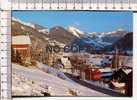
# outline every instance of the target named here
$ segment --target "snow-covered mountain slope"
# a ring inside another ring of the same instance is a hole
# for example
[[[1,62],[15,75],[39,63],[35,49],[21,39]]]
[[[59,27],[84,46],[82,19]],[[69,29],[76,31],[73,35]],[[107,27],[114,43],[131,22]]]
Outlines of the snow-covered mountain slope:
[[[20,65],[16,64],[12,64],[12,71],[14,75],[13,80],[12,87],[12,92],[14,96],[18,95],[23,96],[25,95],[30,96],[41,96],[43,91],[47,92],[52,96],[74,96],[69,91],[71,90],[75,92],[76,92],[77,96],[109,96],[107,95],[94,90],[88,88],[74,82],[73,82],[66,80],[60,78],[53,75],[49,73],[47,73],[39,69],[35,68],[30,68],[24,67]]]
[[[95,50],[100,50],[110,46],[111,47],[110,45],[112,45],[119,40],[125,36],[125,35],[129,33],[123,29],[118,29],[114,31],[110,32],[104,32],[100,33],[96,32],[84,32],[79,29],[75,28],[77,27],[70,26],[67,28],[66,28],[59,26],[53,26],[53,27],[49,29],[44,26],[41,26],[37,24],[25,23],[27,22],[22,21],[19,19],[13,17],[12,20],[13,18],[14,25],[12,25],[12,35],[16,35],[29,34],[33,40],[37,41],[36,37],[37,38],[42,39],[42,42],[44,43],[38,43],[40,44],[51,43],[55,42],[54,43],[62,47],[66,45],[76,44],[81,47],[79,48],[84,48],[86,47],[91,48]]]
[[[117,29],[116,31],[110,32],[97,33],[97,32],[86,33],[72,43],[75,44],[79,45],[81,49],[86,47],[90,48],[92,49],[87,51],[95,50],[101,50],[105,48],[106,47],[108,47],[112,45],[116,42],[122,38],[127,34],[129,33],[123,29]]]
[[[81,51],[82,49],[83,51],[83,49],[87,51],[88,52],[93,52],[95,50],[100,50],[104,48],[106,46],[112,45],[112,43],[107,42],[103,41],[103,39],[97,35],[93,35],[86,33],[88,34],[86,34],[80,37],[82,38],[76,40],[71,44],[75,44],[79,46]]]
[[[38,30],[38,31],[45,34],[49,34],[49,30],[47,29],[42,29]]]
[[[124,50],[128,51],[126,50],[131,50],[132,52],[133,48],[133,32],[129,32],[131,33],[128,33],[123,37],[117,41],[113,44],[113,46],[114,48],[116,44],[118,48],[124,51]]]
[[[50,34],[48,35],[50,39],[58,41],[64,44],[68,44],[75,39],[78,38],[78,37],[74,35],[66,29],[63,27],[59,26],[55,26],[55,27],[50,28]]]
[[[21,20],[14,17],[12,17],[12,20],[20,23],[26,26],[28,26],[32,28],[35,28],[35,25],[31,23],[25,22]]]
[[[111,43],[103,41],[101,37],[97,36],[91,36],[90,34],[86,34],[86,35],[82,37],[84,42],[91,44],[93,44],[97,47],[103,47],[107,45],[111,45]]]
[[[35,28],[37,31],[47,35],[49,34],[49,29],[48,28],[41,25],[35,24]]]
[[[67,28],[67,30],[77,37],[80,38],[80,36],[85,34],[85,33],[74,27],[71,26]]]
[[[122,29],[118,29],[115,31],[103,33],[101,33],[101,36],[103,40],[104,41],[108,42],[113,43],[117,41],[123,37],[128,33],[126,30]]]
[[[37,24],[33,24],[28,22],[23,21],[14,17],[12,17],[12,20],[17,22],[25,26],[27,26],[37,30],[37,31],[42,33],[45,34],[49,34],[49,29]],[[23,27],[22,26],[22,28],[23,28]]]
[[[115,37],[113,36],[117,37],[121,37],[125,36],[128,32],[125,30],[121,28],[118,29],[114,31],[106,32],[97,33],[99,32],[95,32],[87,33],[93,36],[97,36],[101,38],[102,37],[110,36],[111,37]]]

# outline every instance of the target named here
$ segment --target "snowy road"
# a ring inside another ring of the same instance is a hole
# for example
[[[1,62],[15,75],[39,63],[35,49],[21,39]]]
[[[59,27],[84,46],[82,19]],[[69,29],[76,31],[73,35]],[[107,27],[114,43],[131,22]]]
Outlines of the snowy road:
[[[91,89],[81,85],[72,81],[64,80],[51,74],[47,73],[44,72],[37,68],[30,68],[24,67],[20,65],[14,64],[12,64],[12,73],[16,75],[16,76],[20,76],[26,78],[28,80],[34,80],[32,81],[38,84],[36,85],[39,85],[43,87],[46,86],[51,87],[47,89],[49,90],[48,91],[51,95],[52,96],[74,96],[70,94],[69,93],[68,91],[71,90],[69,89],[74,90],[76,91],[78,96],[109,96],[107,95],[102,93]],[[17,82],[13,82],[13,88],[14,88],[12,92],[15,93],[12,95],[16,95],[17,89],[18,88],[22,89],[22,91],[24,91],[23,90],[24,86],[23,85],[19,85],[20,82],[19,81]],[[28,92],[30,88],[34,88],[34,87],[30,85],[28,89]],[[19,95],[25,95],[23,94],[25,92],[23,92]],[[14,81],[18,81],[17,80],[13,78]]]

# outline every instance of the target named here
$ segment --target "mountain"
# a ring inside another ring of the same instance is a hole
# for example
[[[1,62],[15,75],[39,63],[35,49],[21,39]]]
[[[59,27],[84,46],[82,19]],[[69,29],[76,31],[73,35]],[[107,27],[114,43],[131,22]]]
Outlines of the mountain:
[[[27,26],[33,28],[35,28],[35,25],[31,23],[25,22],[21,20],[14,17],[12,17],[12,20],[22,24],[22,25]]]
[[[133,48],[133,33],[131,32],[129,33],[128,33],[123,37],[119,40],[113,44],[113,46],[117,46],[119,49],[124,50],[132,50]]]
[[[85,33],[74,27],[71,26],[66,29],[75,36],[79,38],[83,35],[85,34]]]
[[[66,44],[68,44],[75,39],[77,39],[77,37],[70,32],[65,29],[65,28],[58,26],[51,28],[49,34],[50,32],[49,37],[49,38],[60,42]]]
[[[113,45],[107,46],[103,49],[107,52],[109,51],[113,51],[117,48],[121,54],[122,53],[126,54],[124,53],[132,55],[133,54],[132,49],[133,51],[133,32],[130,32],[128,33],[117,41],[112,44]]]
[[[15,18],[12,18],[12,36],[21,35],[30,35],[31,39],[35,41],[39,41],[43,42],[42,45],[45,41],[45,43],[49,42],[49,43],[53,42],[59,44],[63,44],[67,43],[72,39],[76,37],[72,35],[74,34],[68,32],[67,30],[61,27],[54,27],[50,29],[47,28],[37,24],[28,23]]]
[[[74,27],[70,26],[67,28],[62,27],[60,26],[56,26],[49,29],[40,25],[37,24],[27,23],[15,18],[12,18],[12,34],[13,36],[18,35],[29,35],[32,41],[32,44],[37,44],[38,48],[43,47],[47,44],[49,44],[53,43],[54,45],[56,44],[62,47],[66,45],[76,45],[80,47],[80,50],[84,50],[88,52],[99,50],[112,50],[115,44],[119,46],[119,48],[133,48],[129,46],[133,45],[132,44],[132,36],[128,34],[132,34],[130,33],[129,33],[123,29],[119,29],[115,31],[111,32],[105,32],[99,33],[95,32],[87,33],[89,32],[84,32]],[[128,38],[128,37],[130,37],[129,41]]]
[[[21,35],[29,35],[32,40],[44,41],[44,42],[48,41],[45,39],[47,38],[46,35],[43,34],[37,30],[33,27],[33,29],[31,26],[25,25],[24,24],[14,20],[12,22],[12,26],[11,26],[12,28],[11,32],[12,30],[11,34],[12,32],[12,36]]]
[[[113,43],[112,44],[127,34],[128,32],[123,29],[118,29],[115,31],[109,32],[105,32],[99,33],[95,32],[89,33],[92,37],[97,37],[101,39],[101,41],[109,43]]]
[[[108,32],[100,34],[102,35],[102,37],[103,41],[111,43],[113,43],[117,41],[128,33],[128,32],[123,29],[119,29],[117,30],[112,32]]]
[[[37,31],[47,35],[49,34],[49,29],[46,27],[40,26],[42,25],[34,24],[36,30],[39,30]]]
[[[116,42],[120,42],[120,40],[122,41],[121,39],[125,38],[125,36],[129,33],[123,29],[118,29],[118,30],[111,32],[106,32],[100,33],[94,32],[90,33],[86,33],[82,35],[81,36],[81,37],[75,40],[74,40],[72,44],[75,44],[79,46],[81,50],[84,50],[88,52],[97,51],[101,51],[105,49],[103,48],[107,48],[107,50],[110,50],[112,47]],[[123,48],[125,48],[124,46]]]
[[[119,29],[118,29],[115,31],[106,33],[106,36],[115,37],[113,36],[118,37],[122,37],[128,32],[121,28]]]
[[[103,38],[101,38],[96,35],[92,36],[93,35],[86,33],[88,34],[86,34],[82,36],[80,37],[82,38],[75,39],[72,44],[73,46],[74,44],[79,46],[80,50],[83,50],[87,52],[92,52],[96,50],[97,51],[102,49],[106,46],[111,45],[111,43],[105,42],[101,39]]]

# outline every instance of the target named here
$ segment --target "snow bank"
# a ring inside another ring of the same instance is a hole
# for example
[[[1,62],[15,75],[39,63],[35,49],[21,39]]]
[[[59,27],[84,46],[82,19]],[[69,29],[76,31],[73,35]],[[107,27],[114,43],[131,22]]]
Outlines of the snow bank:
[[[46,92],[47,94],[48,90],[48,85],[47,88],[41,86],[41,85],[34,81],[30,79],[23,77],[25,76],[19,75],[14,73],[13,75],[12,73],[12,85],[13,83],[12,88],[12,92],[13,96],[44,96],[44,94],[42,93]]]
[[[39,62],[37,62],[37,64],[38,68],[39,68],[43,71],[51,74],[55,76],[68,81],[73,82],[72,80],[67,77],[64,73],[59,70],[52,67],[50,67],[47,65],[45,65]]]
[[[86,96],[107,96],[107,95],[102,93],[88,88],[77,83],[74,84],[74,82],[68,81],[57,77],[52,74],[50,74],[56,72],[56,70],[55,69],[49,70],[52,72],[50,73],[46,73],[42,71],[42,70],[35,67],[31,67],[31,68],[26,67],[16,64],[12,64],[12,72],[14,76],[12,77],[13,79],[12,88],[13,86],[12,92],[14,96],[18,95],[22,96],[26,95],[31,96],[39,96],[44,95],[40,92],[42,91],[47,92],[52,96]],[[45,68],[46,66],[42,64],[38,63],[38,66],[43,68],[43,67]]]

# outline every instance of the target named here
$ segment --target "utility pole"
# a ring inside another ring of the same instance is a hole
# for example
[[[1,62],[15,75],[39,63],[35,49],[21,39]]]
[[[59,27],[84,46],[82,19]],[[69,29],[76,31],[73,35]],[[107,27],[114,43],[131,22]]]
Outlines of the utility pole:
[[[112,68],[116,69],[117,71],[119,67],[119,56],[118,51],[119,53],[117,46],[115,46],[114,50],[115,48],[115,52],[113,56],[112,63]]]

